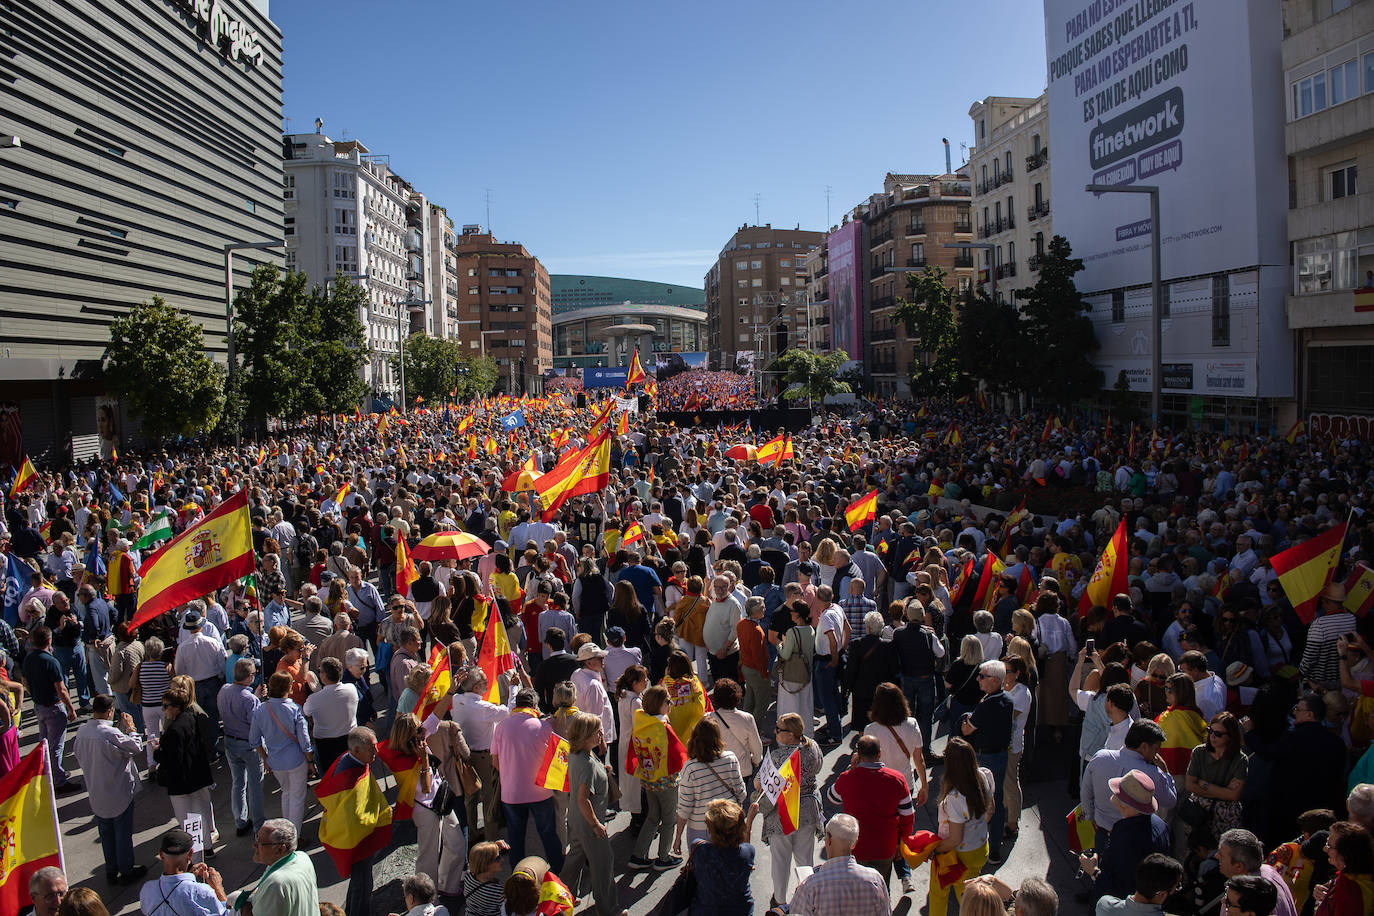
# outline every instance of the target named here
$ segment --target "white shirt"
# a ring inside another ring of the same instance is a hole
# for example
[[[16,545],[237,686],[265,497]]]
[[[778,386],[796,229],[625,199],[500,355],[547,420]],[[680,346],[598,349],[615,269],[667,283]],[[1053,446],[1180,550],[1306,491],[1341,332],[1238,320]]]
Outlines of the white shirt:
[[[735,709],[717,709],[707,715],[715,718],[720,729],[725,749],[734,753],[740,764],[742,777],[747,778],[762,760],[763,750],[756,723],[753,716]]]
[[[1197,706],[1205,721],[1209,723],[1216,714],[1225,709],[1226,703],[1226,689],[1225,682],[1214,673],[1209,673],[1208,677],[1199,681],[1195,681],[1195,689]]]
[[[475,693],[465,693],[457,694],[452,704],[450,714],[452,719],[459,724],[471,750],[490,751],[494,730],[497,723],[509,717],[509,711],[507,707],[487,702]],[[515,697],[515,691],[511,691],[511,697]]]
[[[1032,701],[1032,696],[1029,688],[1024,684],[1018,683],[1006,692],[1013,702],[1013,731],[1011,749],[1012,753],[1023,753],[1024,747],[1025,730]]]
[[[914,775],[912,754],[918,752],[923,746],[922,736],[915,719],[909,717],[904,723],[891,727],[875,722],[867,723],[863,733],[876,738],[881,748],[880,759],[882,764],[902,774],[909,790],[914,793],[919,787]]]
[[[225,662],[227,657],[224,647],[218,640],[201,632],[179,643],[175,654],[174,673],[180,675],[187,675],[196,681],[204,680],[214,677],[223,677]]]
[[[1103,749],[1108,750],[1119,750],[1123,748],[1126,734],[1134,721],[1128,714],[1122,721],[1111,725]]]
[[[842,649],[844,645],[844,627],[846,622],[843,612],[838,605],[832,604],[822,612],[816,634],[816,654],[819,656],[831,654],[830,642],[823,634],[833,631],[835,635],[836,645]]]
[[[339,683],[325,686],[305,699],[303,713],[314,721],[314,735],[318,738],[337,738],[346,736],[355,724],[359,697],[356,687],[351,684]]]
[[[570,679],[577,689],[577,705],[580,711],[591,713],[598,716],[602,722],[604,740],[608,743],[616,740],[616,731],[615,716],[601,673],[587,668],[581,668],[574,672]]]

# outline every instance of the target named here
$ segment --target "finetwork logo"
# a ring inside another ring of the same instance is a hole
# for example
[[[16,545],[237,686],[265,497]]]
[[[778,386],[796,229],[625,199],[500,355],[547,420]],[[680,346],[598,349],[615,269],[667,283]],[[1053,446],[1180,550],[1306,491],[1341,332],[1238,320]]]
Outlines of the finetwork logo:
[[[1104,123],[1099,121],[1089,134],[1090,161],[1092,169],[1099,169],[1181,135],[1184,125],[1184,99],[1182,89],[1176,87]]]

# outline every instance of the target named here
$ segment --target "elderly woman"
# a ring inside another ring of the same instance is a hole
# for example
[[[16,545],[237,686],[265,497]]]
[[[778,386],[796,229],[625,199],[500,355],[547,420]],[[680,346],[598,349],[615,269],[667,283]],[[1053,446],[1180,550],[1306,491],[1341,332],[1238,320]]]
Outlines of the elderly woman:
[[[594,901],[594,912],[602,916],[615,916],[624,912],[620,907],[614,867],[614,854],[608,837],[606,807],[611,769],[592,754],[603,742],[601,718],[593,714],[583,712],[576,715],[569,726],[567,738],[569,746],[568,777],[573,809],[570,813],[568,829],[570,851],[569,859],[575,861],[585,860]],[[569,874],[570,879],[576,884],[576,875]]]
[[[979,667],[985,659],[982,642],[973,634],[965,635],[961,640],[959,657],[951,664],[943,677],[948,695],[946,723],[951,724],[958,723],[964,713],[972,710],[982,697],[977,677]]]
[[[281,788],[283,817],[300,829],[304,819],[307,779],[316,775],[314,756],[303,711],[290,696],[292,677],[284,672],[277,672],[267,679],[268,698],[253,712],[249,741],[263,759],[266,770],[275,775]]]
[[[746,840],[748,836],[745,812],[738,803],[723,799],[710,802],[705,816],[709,840],[694,843],[690,853],[690,862],[696,877],[697,890],[690,909],[691,916],[751,916],[753,909],[750,879],[754,866],[755,850]]]
[[[805,736],[814,737],[814,697],[812,676],[815,654],[815,631],[811,624],[810,612],[805,602],[798,600],[795,604],[781,606],[775,613],[791,613],[792,625],[786,629],[778,650],[778,671],[777,714],[779,719],[788,714],[796,715],[799,721],[805,723]]]
[[[288,696],[297,706],[303,704],[309,693],[318,688],[318,682],[309,671],[309,658],[315,647],[307,643],[304,636],[294,630],[288,630],[281,640],[280,645],[282,655],[275,668],[275,673],[285,673],[291,680]]]
[[[147,758],[150,769],[149,778],[156,778],[155,749],[164,724],[162,701],[163,696],[170,686],[171,666],[163,660],[164,642],[154,635],[143,642],[143,661],[137,665],[130,679],[131,697],[140,704],[143,715],[145,735],[147,739]]]
[[[204,831],[206,859],[214,856],[213,846],[218,840],[210,791],[213,781],[210,762],[215,748],[205,730],[197,726],[195,715],[191,710],[193,694],[185,690],[168,689],[161,698],[161,715],[164,722],[160,739],[153,752],[158,769],[156,782],[167,790],[177,822],[184,823],[187,815],[193,813],[200,815]]]
[[[768,751],[773,767],[780,767],[800,749],[800,786],[799,823],[797,829],[789,834],[783,831],[775,805],[764,805],[763,841],[769,845],[773,886],[771,906],[790,899],[791,881],[795,866],[813,867],[816,843],[820,836],[822,824],[817,785],[817,780],[823,764],[823,755],[819,746],[806,735],[801,717],[793,712],[778,717],[775,733],[776,745]],[[746,836],[751,833],[752,821],[760,809],[756,802],[750,808]],[[761,791],[762,787],[756,778],[754,787]]]
[[[433,877],[440,893],[446,896],[455,896],[461,893],[463,868],[468,854],[459,812],[464,811],[464,772],[470,772],[470,751],[460,727],[452,720],[442,720],[452,699],[450,695],[441,699],[434,716],[424,722],[425,742],[433,769],[428,790],[421,784],[416,791],[414,816],[418,837],[416,871]]]
[[[707,839],[705,816],[707,805],[718,798],[729,798],[741,804],[747,799],[738,761],[732,752],[725,750],[719,726],[714,719],[702,718],[695,726],[687,745],[689,759],[679,776],[678,801],[673,849],[674,855],[681,855],[684,832],[690,843]]]

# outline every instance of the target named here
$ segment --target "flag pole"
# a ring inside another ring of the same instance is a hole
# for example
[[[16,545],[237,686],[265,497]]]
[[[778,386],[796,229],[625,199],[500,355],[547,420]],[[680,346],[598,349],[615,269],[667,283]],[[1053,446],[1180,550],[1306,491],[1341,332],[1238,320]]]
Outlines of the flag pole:
[[[59,867],[66,873],[65,860],[61,830],[61,823],[58,818],[58,813],[56,803],[56,787],[53,783],[53,774],[51,770],[50,759],[48,752],[48,742],[46,738],[41,741],[43,768],[49,779],[49,789],[48,793],[56,840],[59,863]]]

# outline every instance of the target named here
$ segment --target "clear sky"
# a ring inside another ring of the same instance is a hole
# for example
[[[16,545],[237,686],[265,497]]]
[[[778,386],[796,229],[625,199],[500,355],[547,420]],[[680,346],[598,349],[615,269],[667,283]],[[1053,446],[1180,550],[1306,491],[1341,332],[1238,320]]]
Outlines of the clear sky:
[[[1041,0],[992,0],[950,5],[928,0],[776,3],[697,0],[689,3],[523,0],[394,0],[387,2],[272,0],[271,11],[285,44],[285,129],[309,132],[318,116],[329,136],[359,139],[461,224],[486,222],[486,192],[490,189],[490,223],[499,239],[522,241],[553,273],[587,273],[699,285],[723,244],[742,223],[755,221],[755,194],[761,223],[827,229],[826,187],[830,185],[830,222],[880,187],[885,172],[944,172],[942,137],[950,138],[955,166],[961,161],[960,143],[973,144],[968,106],[987,95],[1036,96],[1046,84]]]

